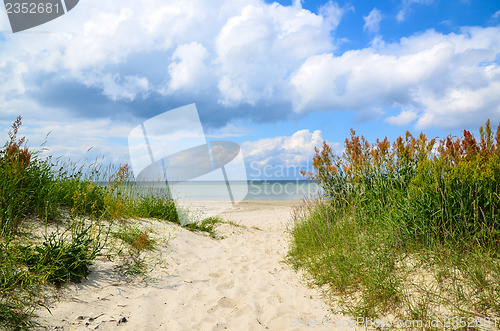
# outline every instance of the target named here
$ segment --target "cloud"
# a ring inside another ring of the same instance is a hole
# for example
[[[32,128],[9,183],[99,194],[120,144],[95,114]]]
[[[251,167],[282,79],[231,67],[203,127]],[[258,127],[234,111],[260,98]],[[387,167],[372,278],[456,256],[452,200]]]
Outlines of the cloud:
[[[499,10],[495,12],[492,16],[493,19],[496,20],[499,18],[500,18],[500,10]]]
[[[0,16],[0,33],[7,31],[11,31],[11,27],[9,22],[8,17],[2,10],[2,12]],[[1,42],[1,38],[0,40]]]
[[[378,33],[381,20],[382,20],[382,16],[381,11],[376,8],[374,8],[368,15],[363,17],[363,18],[365,22],[363,30],[367,30],[372,33]]]
[[[194,89],[205,89],[211,82],[209,70],[205,62],[209,55],[208,51],[204,46],[197,42],[190,42],[192,43],[180,45],[174,52],[172,56],[173,61],[168,67],[168,71],[171,78],[168,89],[169,94],[181,89],[191,89],[191,92]]]
[[[403,22],[405,19],[407,9],[401,9],[398,13],[396,17],[396,18],[398,22]]]
[[[320,15],[304,9],[297,0],[294,6],[283,6],[277,3],[267,4],[260,0],[195,0],[187,2],[156,0],[140,3],[130,0],[122,0],[120,7],[101,0],[87,0],[69,13],[27,33],[5,34],[0,51],[0,98],[1,112],[26,113],[25,109],[19,108],[15,101],[28,98],[35,104],[55,93],[47,89],[51,86],[68,84],[79,89],[78,93],[87,96],[83,103],[71,104],[72,99],[61,94],[51,103],[52,108],[68,107],[73,116],[105,118],[123,114],[124,106],[128,116],[143,118],[148,115],[142,107],[134,107],[142,101],[164,104],[156,113],[194,102],[206,104],[203,111],[211,112],[218,107],[221,113],[211,125],[223,126],[234,117],[255,118],[245,107],[267,106],[266,118],[282,118],[283,110],[288,103],[287,78],[310,56],[333,51],[335,46],[331,37],[344,12],[335,2],[329,2],[320,9]],[[46,108],[43,115],[51,117],[51,108]],[[119,102],[116,108],[110,107],[110,102]],[[27,111],[30,116],[37,113]]]
[[[312,132],[308,130],[299,130],[291,136],[285,136],[261,139],[254,142],[245,142],[242,147],[247,162],[257,161],[265,165],[297,165],[311,160],[314,153],[314,147],[320,147],[324,140],[323,133],[319,130]]]
[[[311,132],[308,130],[300,130],[289,136],[285,136],[261,139],[256,141],[243,143],[242,148],[248,173],[250,178],[273,179],[302,178],[300,170],[312,171],[308,165],[312,161],[315,147],[321,148],[321,146],[325,140],[322,131],[318,130]],[[335,153],[341,154],[342,150],[340,143],[329,143]]]
[[[436,0],[403,0],[401,6],[402,7],[398,13],[396,17],[397,21],[401,22],[405,21],[410,11],[413,4],[428,5],[432,4]]]
[[[265,99],[279,98],[283,87],[281,83],[302,61],[310,55],[330,51],[334,48],[329,37],[329,32],[332,26],[332,19],[312,14],[305,10],[294,7],[285,7],[275,4],[270,6],[260,6],[248,5],[241,10],[241,14],[231,17],[222,28],[216,39],[216,48],[219,80],[218,87],[219,103],[225,106],[233,107],[242,104],[256,105],[260,100]]]
[[[221,138],[240,137],[247,136],[252,133],[252,130],[246,127],[240,126],[230,123],[224,127],[217,129],[209,129],[209,130],[205,132],[207,137],[210,138]]]
[[[292,90],[294,110],[300,113],[312,109],[325,111],[342,110],[353,110],[359,112],[377,112],[384,108],[400,107],[418,110],[417,128],[424,128],[433,126],[449,128],[483,121],[487,115],[492,119],[500,119],[500,97],[498,93],[500,81],[500,66],[497,60],[500,53],[500,27],[482,28],[463,28],[461,33],[444,35],[431,30],[419,35],[403,38],[396,44],[380,44],[363,49],[349,51],[339,56],[328,53],[309,57],[290,79]],[[403,118],[393,119],[388,122],[402,122]]]
[[[139,95],[146,97],[149,90],[149,83],[148,78],[129,75],[122,75],[109,73],[103,74],[94,73],[94,75],[89,74],[81,81],[87,86],[91,86],[99,88],[104,96],[113,101],[122,100],[132,101]]]
[[[341,8],[337,2],[330,1],[326,3],[319,8],[319,13],[322,18],[329,24],[325,25],[331,30],[335,30],[340,23],[341,19],[346,12],[350,11],[354,11],[354,7],[350,6]]]
[[[467,27],[456,33],[444,34],[430,30],[389,44],[378,35],[368,47],[339,53],[335,42],[343,37],[334,34],[347,9],[330,0],[316,14],[303,8],[298,0],[291,7],[257,0],[194,0],[190,1],[154,0],[143,2],[123,0],[118,7],[110,1],[86,0],[68,14],[26,33],[3,34],[0,40],[0,119],[13,118],[20,113],[35,127],[37,122],[72,129],[63,131],[53,146],[67,147],[71,154],[98,145],[108,149],[120,134],[124,136],[142,120],[174,108],[196,102],[202,120],[215,135],[242,135],[245,131],[228,125],[237,121],[273,122],[318,111],[354,111],[363,118],[385,116],[384,108],[403,109],[401,114],[388,116],[385,121],[396,126],[414,122],[417,127],[456,127],[484,122],[485,117],[500,121],[500,27]],[[297,162],[310,159],[311,154],[300,154],[292,142],[302,137],[310,153],[318,134],[309,132],[293,136],[261,141],[256,145],[249,145],[253,159],[264,164]],[[365,30],[376,33],[382,14],[375,7],[365,18]],[[413,6],[432,4],[431,0],[404,0],[401,4],[401,20],[405,19]],[[121,129],[113,136],[106,136],[106,126]],[[104,140],[94,140],[94,135],[103,134]],[[2,17],[0,27],[9,23]],[[91,131],[94,121],[99,131]]]
[[[297,8],[302,8],[302,4],[304,0],[293,0],[293,6]]]
[[[399,115],[386,118],[385,121],[390,124],[402,126],[406,125],[410,123],[415,120],[418,116],[415,112],[411,111],[402,111]]]

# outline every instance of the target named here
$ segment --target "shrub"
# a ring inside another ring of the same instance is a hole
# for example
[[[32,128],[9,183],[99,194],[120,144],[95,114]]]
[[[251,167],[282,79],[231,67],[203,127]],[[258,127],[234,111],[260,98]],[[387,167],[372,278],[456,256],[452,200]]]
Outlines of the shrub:
[[[351,130],[351,137],[345,141],[345,151],[341,157],[336,156],[325,142],[321,151],[317,149],[313,161],[313,172],[304,174],[322,186],[333,204],[355,206],[373,214],[392,208],[401,211],[393,215],[401,234],[406,235],[408,241],[418,240],[429,245],[429,240],[450,241],[465,247],[478,244],[487,245],[497,242],[500,232],[500,224],[495,214],[500,207],[500,124],[494,137],[488,120],[484,128],[480,128],[481,142],[477,143],[472,134],[465,130],[462,138],[453,139],[449,137],[440,141],[436,149],[435,139],[428,140],[423,133],[416,139],[407,131],[405,138],[400,137],[391,145],[387,139],[371,144]]]
[[[135,226],[123,226],[117,231],[112,233],[113,235],[129,245],[133,249],[138,252],[145,250],[152,250],[155,244],[155,240],[151,238],[148,234],[147,230],[143,230]]]
[[[99,239],[101,232],[96,230],[97,237],[93,236],[91,232],[95,227],[95,225],[86,225],[82,222],[75,222],[69,229],[62,232],[58,230],[45,236],[45,240],[40,244],[33,247],[28,246],[24,248],[25,252],[24,260],[30,271],[36,274],[42,275],[50,282],[59,286],[64,283],[73,282],[79,282],[90,273],[89,267],[94,259],[98,256],[103,246]]]
[[[438,142],[421,134],[417,138],[408,132],[391,144],[387,138],[372,144],[352,130],[349,138],[345,140],[345,152],[340,156],[335,155],[325,141],[321,150],[316,148],[313,160],[313,171],[304,175],[316,181],[325,191],[325,200],[295,215],[289,256],[293,266],[307,268],[317,285],[328,285],[331,290],[342,295],[341,306],[343,310],[356,316],[374,316],[405,304],[411,315],[418,312],[420,303],[408,299],[409,274],[422,271],[422,265],[435,272],[439,294],[430,290],[423,295],[424,302],[431,302],[445,293],[451,307],[465,306],[479,314],[500,314],[498,303],[500,296],[499,270],[500,204],[500,124],[494,134],[488,119],[485,126],[480,128],[480,139],[476,140],[470,132],[465,129],[461,138],[448,137]]]

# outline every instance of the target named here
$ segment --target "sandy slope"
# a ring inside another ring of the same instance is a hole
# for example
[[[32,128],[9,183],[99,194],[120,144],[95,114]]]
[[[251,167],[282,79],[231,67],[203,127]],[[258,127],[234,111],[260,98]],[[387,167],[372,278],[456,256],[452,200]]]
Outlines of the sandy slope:
[[[157,266],[151,275],[156,281],[147,282],[138,277],[130,281],[113,271],[113,266],[118,262],[98,261],[93,272],[85,282],[71,286],[63,290],[58,300],[49,305],[52,315],[42,309],[38,311],[39,321],[52,329],[67,330],[161,330],[294,330],[319,321],[327,316],[333,320],[347,319],[341,316],[330,316],[328,308],[318,294],[301,283],[300,277],[282,261],[287,251],[288,242],[286,228],[295,201],[246,201],[220,215],[224,218],[249,227],[243,228],[224,225],[218,229],[228,237],[221,240],[215,240],[186,230],[171,224],[166,224],[155,221],[151,223],[159,236],[172,236],[169,241],[159,245],[158,252],[162,257],[163,264]],[[333,329],[327,325],[318,325],[318,329]],[[208,206],[216,207],[217,202],[212,202]]]

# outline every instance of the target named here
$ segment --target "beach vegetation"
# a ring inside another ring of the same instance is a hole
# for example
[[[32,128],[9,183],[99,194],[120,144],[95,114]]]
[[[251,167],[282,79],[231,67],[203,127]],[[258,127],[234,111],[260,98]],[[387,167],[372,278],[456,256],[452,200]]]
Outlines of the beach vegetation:
[[[32,317],[37,308],[44,307],[43,292],[48,287],[58,288],[68,283],[81,281],[87,277],[96,258],[110,258],[127,255],[128,271],[139,273],[146,272],[144,253],[155,249],[157,242],[151,235],[152,231],[126,222],[140,218],[154,218],[179,224],[174,202],[166,192],[145,190],[134,183],[128,165],[104,167],[97,162],[81,164],[45,156],[27,147],[25,138],[19,136],[22,120],[20,115],[13,124],[6,143],[0,149],[0,329],[12,330],[33,328],[39,326]],[[214,235],[214,220],[206,220],[191,228]],[[117,240],[124,244],[117,246]]]
[[[148,265],[146,261],[146,257],[144,253],[147,251],[153,251],[157,244],[157,240],[151,236],[152,229],[143,228],[136,224],[127,224],[122,226],[116,231],[112,232],[113,237],[120,239],[124,245],[120,246],[116,254],[122,258],[122,262],[118,268],[121,273],[127,276],[132,275],[145,275],[148,270]]]
[[[205,232],[211,237],[215,239],[220,239],[215,231],[216,225],[220,224],[225,222],[218,216],[213,216],[211,217],[205,218],[197,222],[192,223],[185,225],[186,229],[196,232]]]
[[[500,317],[500,190],[500,124],[495,132],[489,120],[479,130],[479,139],[465,129],[461,137],[429,138],[422,134],[415,136],[408,132],[391,143],[387,138],[371,143],[351,129],[350,137],[345,140],[345,151],[337,156],[326,142],[316,152],[313,159],[313,171],[303,174],[318,183],[325,191],[325,196],[315,201],[307,201],[295,211],[291,232],[291,244],[288,260],[294,267],[306,270],[313,284],[323,289],[336,304],[338,312],[365,318],[390,317],[403,320],[439,320],[442,326],[453,317],[460,316],[473,324],[464,325],[476,327],[490,325]]]

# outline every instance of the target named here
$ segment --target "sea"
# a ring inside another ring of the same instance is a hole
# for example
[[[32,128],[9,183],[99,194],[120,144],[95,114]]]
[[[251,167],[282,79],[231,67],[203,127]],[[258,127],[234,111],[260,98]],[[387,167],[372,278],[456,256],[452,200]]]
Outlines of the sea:
[[[246,200],[292,200],[313,199],[323,194],[323,190],[319,185],[312,181],[304,180],[250,180],[248,181],[232,181],[228,183],[223,182],[203,181],[191,181],[176,183],[171,183],[167,185],[158,184],[146,186],[150,191],[152,186],[154,191],[159,192],[163,190],[170,190],[170,195],[177,199],[198,200],[225,200],[229,199],[237,201]]]

